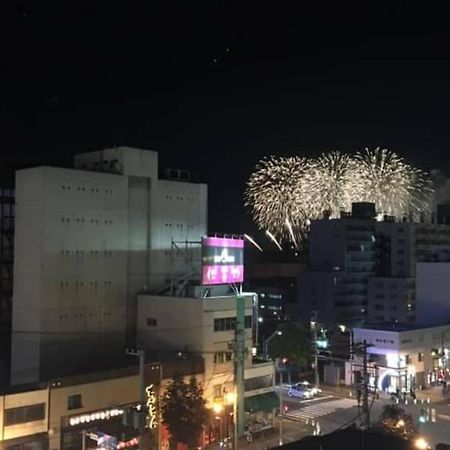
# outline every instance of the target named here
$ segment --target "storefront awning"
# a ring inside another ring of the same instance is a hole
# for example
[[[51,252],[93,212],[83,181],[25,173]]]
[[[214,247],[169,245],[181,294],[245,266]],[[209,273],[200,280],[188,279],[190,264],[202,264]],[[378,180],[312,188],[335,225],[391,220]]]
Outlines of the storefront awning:
[[[260,411],[271,411],[275,408],[279,408],[279,399],[275,392],[266,393],[245,398],[245,404],[244,402],[245,412],[252,413]]]

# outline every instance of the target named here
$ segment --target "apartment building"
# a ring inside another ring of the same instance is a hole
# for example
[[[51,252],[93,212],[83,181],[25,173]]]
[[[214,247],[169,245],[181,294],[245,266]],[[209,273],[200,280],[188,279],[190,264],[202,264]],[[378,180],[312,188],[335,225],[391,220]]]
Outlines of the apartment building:
[[[318,310],[322,321],[328,324],[341,322],[358,326],[365,322],[392,322],[413,323],[418,320],[437,323],[450,319],[450,303],[444,287],[450,275],[450,226],[426,223],[397,222],[391,217],[385,216],[382,221],[375,221],[374,209],[367,206],[365,218],[361,215],[361,208],[354,209],[351,215],[344,214],[338,219],[313,221],[311,225],[310,244],[310,270],[299,274],[299,309],[305,318],[314,310]],[[431,307],[432,300],[439,308]]]
[[[144,292],[163,291],[172,285],[171,281],[186,275],[186,271],[196,271],[188,265],[200,256],[195,253],[200,250],[177,246],[177,242],[198,241],[207,231],[207,188],[205,184],[191,183],[182,171],[168,172],[169,179],[158,178],[158,156],[156,152],[125,147],[119,147],[75,156],[73,169],[42,167],[21,170],[16,173],[16,222],[15,231],[11,382],[17,384],[33,382],[67,374],[99,369],[113,361],[120,366],[126,344],[134,342],[136,334],[136,310],[137,294]]]

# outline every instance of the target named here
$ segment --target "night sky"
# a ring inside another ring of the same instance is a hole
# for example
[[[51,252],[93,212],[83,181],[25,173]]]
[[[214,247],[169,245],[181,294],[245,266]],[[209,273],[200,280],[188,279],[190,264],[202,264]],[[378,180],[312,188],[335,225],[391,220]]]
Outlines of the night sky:
[[[386,146],[423,168],[448,168],[450,132],[450,3],[392,1],[370,7],[359,2],[290,2],[297,8],[285,6],[288,2],[206,1],[110,1],[93,1],[85,2],[10,2],[9,10],[2,14],[2,35],[0,123],[2,134],[2,166],[9,167],[19,164],[70,164],[73,153],[117,145],[130,145],[159,151],[160,166],[190,169],[193,179],[209,183],[211,231],[246,232],[251,221],[243,206],[242,194],[245,182],[257,160],[267,155],[313,155],[333,149],[352,152],[365,147]]]

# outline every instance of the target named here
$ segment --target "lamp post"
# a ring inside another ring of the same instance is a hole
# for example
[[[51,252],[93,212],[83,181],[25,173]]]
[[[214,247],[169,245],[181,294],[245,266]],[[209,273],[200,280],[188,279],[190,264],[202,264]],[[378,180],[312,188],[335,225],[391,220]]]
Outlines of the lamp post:
[[[317,331],[317,315],[318,315],[317,311],[314,311],[313,315],[310,322],[311,327],[313,331],[314,347],[314,358],[315,380],[315,387],[319,389],[320,379],[319,375],[318,358],[318,353],[317,338],[318,340]]]
[[[277,330],[274,332],[264,341],[263,346],[263,350],[264,356],[265,358],[269,358],[268,346],[269,346],[270,341],[276,337],[276,336],[280,336],[284,333],[280,330]]]

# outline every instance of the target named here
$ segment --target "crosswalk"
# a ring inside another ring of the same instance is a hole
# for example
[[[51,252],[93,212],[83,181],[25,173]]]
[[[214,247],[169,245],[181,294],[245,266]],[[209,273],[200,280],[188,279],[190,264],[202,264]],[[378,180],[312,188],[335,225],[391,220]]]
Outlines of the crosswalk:
[[[339,399],[308,404],[297,409],[290,409],[284,413],[284,417],[295,420],[302,421],[307,421],[333,413],[340,409],[348,409],[356,406],[356,402],[354,399],[344,398],[339,398]]]

